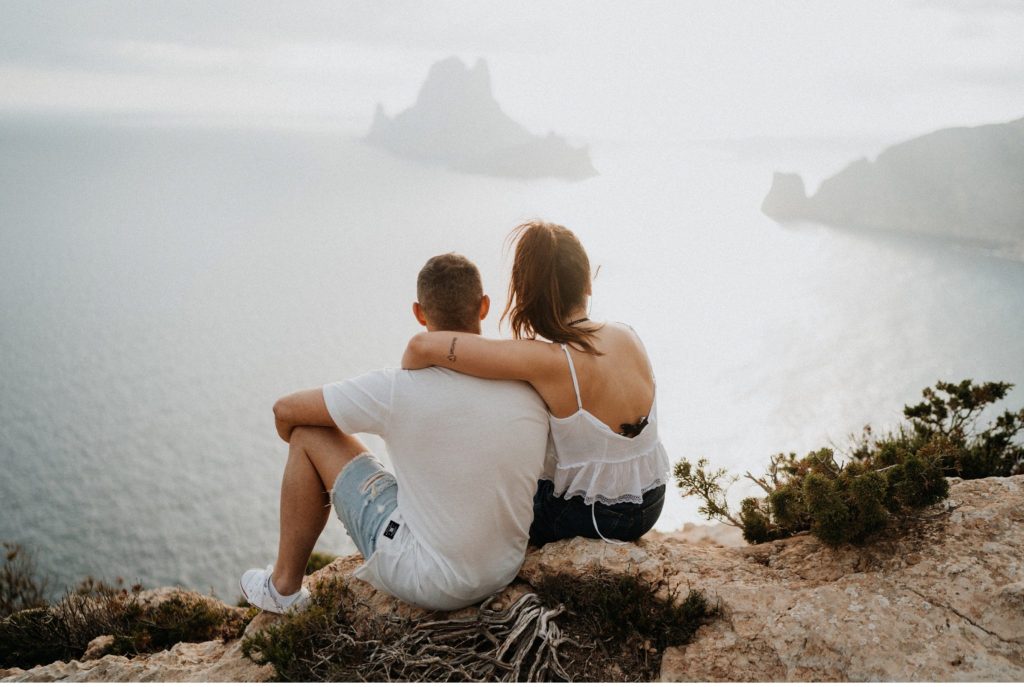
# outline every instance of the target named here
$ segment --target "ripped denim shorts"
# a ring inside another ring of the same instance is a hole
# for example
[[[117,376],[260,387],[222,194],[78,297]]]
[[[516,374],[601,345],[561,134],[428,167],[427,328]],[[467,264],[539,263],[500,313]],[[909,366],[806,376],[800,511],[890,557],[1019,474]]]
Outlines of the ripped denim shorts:
[[[371,453],[363,453],[351,460],[342,470],[336,480],[331,494],[332,502],[343,525],[365,559],[369,559],[376,549],[379,534],[397,507],[397,497],[398,489],[395,477],[385,469]]]

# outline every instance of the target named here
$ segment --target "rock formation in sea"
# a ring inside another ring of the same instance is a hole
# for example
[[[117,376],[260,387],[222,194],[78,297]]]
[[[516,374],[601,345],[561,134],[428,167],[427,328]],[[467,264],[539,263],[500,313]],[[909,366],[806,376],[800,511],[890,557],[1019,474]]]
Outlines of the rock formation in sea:
[[[796,174],[777,173],[761,208],[766,215],[781,222],[810,221],[841,227],[934,236],[996,247],[1024,247],[1024,118],[1006,123],[944,129],[891,146],[873,160],[859,159],[823,182],[817,192],[808,198],[802,179]]]
[[[554,133],[538,136],[531,133],[505,113],[492,94],[489,69],[485,61],[480,58],[471,69],[455,56],[433,64],[413,106],[390,118],[379,103],[366,139],[371,143],[406,158],[442,164],[463,172],[495,176],[526,178],[554,177],[572,180],[583,179],[597,174],[585,147],[573,147]]]
[[[551,574],[576,574],[590,565],[701,591],[721,605],[719,615],[698,630],[691,643],[665,650],[659,674],[662,681],[1024,681],[1024,476],[953,482],[948,499],[896,525],[868,545],[831,548],[806,534],[749,547],[716,545],[717,530],[705,530],[698,536],[648,534],[635,544],[617,545],[579,538],[558,542],[530,552],[517,580],[502,594],[502,603],[508,603]],[[252,663],[240,654],[239,640],[178,645],[166,651],[139,658],[110,656],[0,672],[3,681],[58,680],[85,681],[259,681],[273,678],[273,669]],[[380,617],[395,614],[417,618],[426,615],[356,580],[349,579],[363,613]],[[357,555],[337,559],[306,581],[314,586],[332,578],[349,578],[362,559]],[[252,621],[246,633],[256,632],[277,618],[264,612]]]

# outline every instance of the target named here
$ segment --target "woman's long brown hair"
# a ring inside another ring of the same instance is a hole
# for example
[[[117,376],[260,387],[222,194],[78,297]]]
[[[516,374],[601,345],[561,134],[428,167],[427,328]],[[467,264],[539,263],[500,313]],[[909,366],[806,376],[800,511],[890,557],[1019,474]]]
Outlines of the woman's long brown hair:
[[[506,308],[502,316],[502,321],[508,320],[514,339],[531,338],[538,335],[556,343],[569,343],[590,354],[601,355],[591,342],[592,333],[575,327],[567,326],[566,317],[575,310],[585,305],[590,283],[590,266],[588,257],[576,236],[564,226],[541,221],[532,221],[520,225],[511,232],[509,240],[516,243]]]

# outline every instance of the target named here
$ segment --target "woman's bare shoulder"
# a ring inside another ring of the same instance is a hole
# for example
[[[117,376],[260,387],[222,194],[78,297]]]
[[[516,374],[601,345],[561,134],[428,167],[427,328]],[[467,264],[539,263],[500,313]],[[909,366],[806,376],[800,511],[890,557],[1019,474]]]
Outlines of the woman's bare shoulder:
[[[637,346],[641,348],[644,347],[642,341],[633,327],[629,324],[617,321],[610,321],[603,324],[600,330],[607,340],[622,344]]]

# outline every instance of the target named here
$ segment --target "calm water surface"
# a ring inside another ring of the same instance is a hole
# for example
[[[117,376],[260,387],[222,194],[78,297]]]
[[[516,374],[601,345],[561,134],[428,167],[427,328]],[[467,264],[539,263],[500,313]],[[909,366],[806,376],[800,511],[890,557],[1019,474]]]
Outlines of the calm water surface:
[[[645,340],[657,371],[664,441],[672,458],[705,456],[736,471],[758,470],[773,451],[811,451],[869,423],[885,427],[899,420],[901,407],[936,379],[1003,379],[1024,384],[1024,264],[986,257],[940,243],[843,233],[816,226],[782,229],[757,210],[775,169],[796,169],[818,179],[858,155],[877,152],[856,142],[769,146],[596,142],[591,150],[602,176],[577,184],[470,177],[399,161],[344,135],[153,128],[113,128],[7,121],[0,124],[0,250],[0,539],[27,543],[58,588],[88,574],[149,584],[182,584],[236,599],[238,572],[271,561],[276,549],[278,486],[287,448],[275,435],[270,406],[283,393],[399,362],[404,343],[418,329],[410,313],[416,272],[428,256],[455,249],[478,261],[499,313],[508,263],[502,240],[515,223],[539,215],[576,229],[599,270],[591,316],[631,322]],[[696,519],[696,507],[671,490],[660,530]],[[333,520],[318,548],[346,554],[355,548]],[[1017,388],[1009,401],[1018,408],[1024,396]]]

